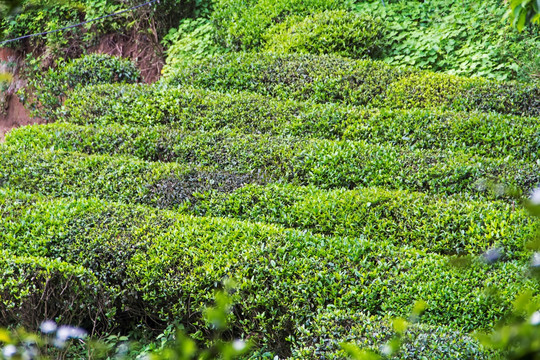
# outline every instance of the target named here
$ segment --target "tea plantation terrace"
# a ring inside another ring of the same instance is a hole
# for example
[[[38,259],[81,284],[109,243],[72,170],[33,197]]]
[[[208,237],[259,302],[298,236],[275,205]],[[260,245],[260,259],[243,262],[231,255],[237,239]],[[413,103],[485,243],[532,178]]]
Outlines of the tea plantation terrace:
[[[538,284],[527,277],[532,250],[526,245],[538,230],[538,224],[493,182],[528,192],[540,183],[538,128],[540,120],[540,89],[536,86],[453,76],[412,69],[397,69],[380,62],[352,60],[329,56],[233,53],[183,67],[154,85],[92,85],[67,94],[63,107],[45,110],[54,115],[55,123],[12,130],[0,150],[0,274],[5,280],[0,290],[0,322],[36,327],[39,313],[100,332],[126,332],[142,323],[160,331],[173,321],[204,338],[212,333],[201,314],[225,279],[234,279],[237,286],[231,320],[233,337],[250,337],[259,353],[267,352],[285,358],[343,358],[339,343],[349,341],[376,349],[388,341],[393,317],[408,317],[418,300],[427,303],[426,311],[405,335],[403,349],[396,358],[465,358],[492,359],[496,353],[482,348],[468,333],[489,329],[509,312],[516,295],[526,289],[538,294]],[[500,260],[492,263],[482,254],[500,248]],[[466,258],[468,267],[455,266]]]

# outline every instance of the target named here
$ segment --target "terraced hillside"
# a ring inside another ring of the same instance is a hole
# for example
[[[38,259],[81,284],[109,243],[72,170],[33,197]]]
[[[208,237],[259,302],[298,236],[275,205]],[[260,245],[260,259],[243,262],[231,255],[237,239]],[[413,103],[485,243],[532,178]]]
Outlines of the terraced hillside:
[[[538,285],[526,276],[532,252],[525,246],[539,228],[534,219],[490,183],[494,181],[528,192],[540,182],[540,91],[538,87],[465,78],[410,69],[398,70],[381,63],[314,55],[234,54],[194,64],[154,85],[97,85],[69,94],[54,123],[15,129],[0,148],[0,273],[5,280],[0,290],[0,324],[20,323],[32,327],[45,318],[57,317],[99,332],[128,331],[142,324],[159,331],[174,322],[203,339],[211,333],[201,313],[226,278],[236,281],[231,336],[251,339],[255,345],[253,358],[344,358],[339,343],[349,341],[377,350],[393,336],[392,318],[409,316],[416,302],[426,302],[426,311],[407,332],[397,358],[492,359],[499,355],[482,347],[468,334],[489,329],[509,312],[516,294],[527,288],[538,294]],[[499,261],[489,264],[481,254],[498,247],[503,252]],[[456,258],[467,254],[474,259],[468,268],[453,267]]]

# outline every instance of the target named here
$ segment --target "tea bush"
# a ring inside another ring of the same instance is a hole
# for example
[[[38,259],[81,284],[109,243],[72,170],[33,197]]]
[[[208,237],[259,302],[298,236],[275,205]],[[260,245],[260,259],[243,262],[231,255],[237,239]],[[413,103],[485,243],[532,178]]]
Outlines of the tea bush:
[[[395,331],[392,319],[377,317],[345,310],[340,310],[328,305],[328,308],[320,310],[313,321],[300,327],[296,346],[292,348],[293,358],[350,359],[340,345],[344,342],[350,342],[364,349],[372,349],[378,353],[385,347]],[[502,359],[499,353],[485,349],[474,339],[463,333],[444,326],[429,326],[413,324],[405,331],[398,353],[383,357],[390,359],[409,359],[422,360],[427,358],[432,359],[452,359],[457,360],[469,358],[480,359]]]
[[[429,305],[421,320],[427,324],[448,326],[468,331],[489,326],[509,310],[511,298],[519,289],[532,288],[533,284],[522,275],[526,266],[513,261],[489,266],[481,261],[473,262],[470,272],[450,267],[448,258],[416,251],[397,248],[385,242],[374,243],[355,238],[328,237],[266,225],[242,222],[227,219],[184,216],[161,210],[93,200],[60,200],[39,202],[27,207],[21,216],[0,219],[1,237],[17,241],[0,241],[1,248],[17,255],[21,253],[69,262],[83,267],[94,274],[103,285],[116,290],[117,322],[126,326],[145,319],[158,325],[177,320],[189,331],[207,331],[201,320],[201,311],[213,296],[213,291],[226,277],[235,279],[238,290],[234,295],[233,328],[236,334],[249,334],[254,339],[275,349],[286,348],[288,338],[299,336],[298,326],[309,323],[320,309],[332,304],[338,309],[368,312],[375,315],[404,316],[416,299],[424,299]],[[495,299],[484,292],[485,285],[499,289],[502,295]],[[12,203],[18,200],[2,193],[3,203]],[[49,238],[35,237],[45,229],[51,234]],[[41,245],[35,255],[33,249],[35,240]]]
[[[254,49],[260,47],[263,40],[262,38],[267,29],[273,25],[283,22],[290,16],[304,16],[322,10],[349,9],[353,3],[349,1],[327,0],[252,0],[246,1],[242,0],[216,0],[214,4],[214,11],[211,17],[212,22],[216,25],[218,35],[224,46],[233,50],[243,50]]]
[[[0,323],[4,326],[17,324],[35,330],[44,319],[56,319],[62,322],[84,326],[90,329],[103,331],[111,328],[115,325],[112,319],[116,313],[113,305],[114,293],[103,284],[97,280],[93,273],[80,266],[66,263],[55,259],[24,255],[18,256],[6,251],[0,251],[0,274],[2,278],[0,285]],[[0,236],[3,240],[11,235],[8,231]],[[9,220],[1,219],[4,224]]]
[[[292,17],[270,28],[263,36],[265,40],[264,50],[284,54],[291,53],[330,54],[359,59],[366,58],[375,58],[379,57],[386,44],[384,22],[369,15],[362,15],[342,10],[334,10],[314,14],[304,18]]]
[[[468,152],[484,156],[497,157],[514,156],[518,158],[535,160],[539,157],[540,142],[534,140],[538,135],[539,118],[503,115],[495,113],[443,111],[439,110],[368,108],[329,104],[316,104],[286,100],[280,101],[270,98],[243,92],[232,95],[190,88],[166,88],[159,86],[122,85],[99,85],[81,89],[75,93],[69,92],[63,108],[58,111],[58,120],[82,125],[91,124],[98,125],[123,124],[139,126],[163,125],[188,132],[226,130],[248,133],[262,133],[275,136],[291,136],[307,138],[363,140],[373,143],[387,143],[408,148],[431,149],[467,149]]]
[[[219,57],[184,68],[169,77],[166,82],[172,85],[191,85],[219,91],[246,90],[283,99],[308,100],[316,102],[341,102],[346,104],[396,108],[441,108],[466,111],[478,109],[516,115],[535,116],[540,115],[540,90],[537,86],[512,83],[495,82],[479,78],[466,78],[410,69],[398,69],[379,62],[352,60],[329,56],[302,55],[254,54],[242,53]]]
[[[398,189],[408,189],[443,194],[468,193],[473,196],[498,197],[496,193],[488,191],[483,184],[488,180],[497,178],[504,184],[517,187],[525,192],[530,191],[539,180],[538,163],[504,158],[483,158],[461,151],[449,150],[445,151],[407,150],[392,146],[351,141],[305,140],[290,138],[274,138],[263,135],[248,135],[224,133],[186,134],[165,129],[160,130],[139,128],[108,128],[103,130],[62,125],[63,129],[53,125],[50,134],[37,128],[38,135],[34,136],[34,130],[22,130],[16,134],[28,133],[17,138],[11,136],[6,140],[13,148],[0,150],[0,180],[18,187],[31,186],[60,188],[78,174],[74,169],[92,168],[90,164],[98,163],[102,174],[116,178],[133,171],[133,176],[126,182],[120,180],[107,186],[133,194],[133,189],[140,189],[134,193],[142,194],[145,185],[154,186],[158,180],[164,181],[168,173],[175,182],[190,170],[241,175],[252,174],[252,181],[279,180],[299,185],[311,184],[326,189],[377,186]],[[111,157],[104,155],[88,157],[78,153],[70,154],[64,150],[103,154],[134,155],[143,160],[161,160],[178,163],[150,163],[136,159]],[[79,181],[91,181],[91,173],[82,175]],[[99,194],[99,186],[92,193]],[[143,173],[152,169],[152,175]],[[35,178],[40,173],[42,178]]]
[[[192,205],[187,205],[184,211],[205,216],[221,216],[266,223],[271,223],[333,236],[364,236],[373,241],[387,241],[404,248],[411,247],[441,254],[469,254],[478,255],[487,249],[500,247],[503,253],[502,258],[520,257],[527,259],[531,254],[525,250],[525,244],[532,240],[537,227],[534,220],[523,211],[514,209],[510,204],[446,198],[404,191],[392,191],[376,188],[324,191],[311,186],[307,187],[271,184],[266,186],[248,185],[227,194],[210,192],[198,195]]]
[[[30,104],[34,110],[40,108],[39,115],[45,119],[51,119],[54,112],[61,104],[68,90],[77,88],[88,85],[119,82],[120,83],[132,83],[140,81],[140,75],[139,71],[133,63],[129,60],[103,54],[92,54],[77,59],[69,60],[55,68],[50,68],[44,73],[37,73],[29,82],[29,86],[32,96]],[[30,92],[27,88],[26,93]]]

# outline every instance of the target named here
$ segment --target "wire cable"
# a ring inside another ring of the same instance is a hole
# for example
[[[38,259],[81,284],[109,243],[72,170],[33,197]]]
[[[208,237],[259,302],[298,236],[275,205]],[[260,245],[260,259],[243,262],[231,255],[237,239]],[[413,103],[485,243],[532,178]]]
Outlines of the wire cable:
[[[128,9],[123,10],[115,13],[105,15],[97,18],[84,21],[80,23],[74,24],[61,28],[49,31],[37,33],[26,35],[11,39],[5,40],[0,42],[0,46],[5,44],[24,39],[37,36],[41,36],[66,30],[80,26],[110,17],[119,15],[127,12],[132,11],[141,7],[146,6],[159,1],[160,0],[152,0],[145,3],[134,6]]]

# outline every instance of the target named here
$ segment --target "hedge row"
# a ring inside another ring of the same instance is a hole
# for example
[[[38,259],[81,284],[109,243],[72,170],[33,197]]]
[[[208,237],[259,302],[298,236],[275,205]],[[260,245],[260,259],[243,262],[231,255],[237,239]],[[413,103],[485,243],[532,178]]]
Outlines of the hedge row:
[[[444,108],[456,110],[470,110],[493,111],[505,114],[540,116],[540,88],[535,86],[491,81],[480,78],[468,78],[411,69],[397,69],[381,62],[353,60],[331,56],[259,54],[247,53],[234,54],[216,57],[206,61],[193,63],[179,70],[168,78],[166,82],[173,85],[188,85],[221,91],[246,90],[283,99],[308,100],[316,102],[334,102],[377,107],[404,108]]]
[[[256,174],[240,174],[197,170],[175,165],[144,162],[126,157],[114,158],[46,151],[38,155],[11,150],[0,164],[0,185],[56,197],[75,197],[94,196],[108,200],[151,205],[157,207],[182,209],[198,215],[227,216],[247,220],[269,222],[300,229],[306,229],[328,235],[365,236],[374,241],[389,241],[399,246],[413,247],[443,254],[479,254],[492,247],[503,247],[507,258],[528,257],[524,245],[536,228],[533,221],[521,211],[514,211],[511,206],[499,203],[473,201],[441,200],[421,194],[411,194],[404,191],[389,191],[377,189],[323,191],[312,187],[301,187],[288,185],[246,186],[251,183],[265,183],[265,178]]]
[[[386,24],[380,19],[366,13],[361,14],[342,10],[329,10],[316,13],[306,17],[293,16],[269,29],[263,36],[265,40],[265,51],[279,53],[330,54],[359,59],[378,58],[388,42],[386,38]]]
[[[372,188],[349,191],[341,189],[330,191],[325,191],[312,187],[302,187],[272,184],[267,186],[249,185],[227,194],[210,192],[198,195],[192,205],[185,207],[185,211],[202,216],[222,216],[251,221],[279,224],[289,228],[308,230],[327,235],[365,237],[373,241],[388,241],[398,246],[415,248],[442,254],[478,254],[490,248],[501,247],[507,258],[530,256],[524,250],[524,245],[533,239],[538,227],[537,222],[520,209],[516,210],[509,204],[494,202],[484,202],[459,199],[443,199],[423,194]]]
[[[314,322],[302,325],[299,329],[299,335],[295,345],[292,349],[292,359],[350,359],[340,346],[344,342],[352,343],[363,349],[369,349],[380,354],[384,348],[396,333],[392,319],[370,316],[361,313],[340,309],[330,306],[317,312]],[[444,360],[481,359],[489,360],[504,359],[498,352],[484,348],[469,336],[444,326],[428,326],[417,324],[410,324],[406,331],[402,334],[400,347],[398,352],[389,357],[383,358],[410,360]]]
[[[17,324],[33,330],[38,329],[41,322],[48,319],[54,319],[61,323],[82,326],[90,330],[110,330],[109,319],[115,315],[115,309],[112,305],[111,292],[97,280],[93,273],[80,266],[70,264],[54,259],[32,256],[16,256],[6,251],[0,251],[0,276],[2,280],[0,284],[0,326],[5,327]],[[12,234],[6,233],[0,235],[0,239],[4,240]],[[4,219],[0,220],[4,223],[9,220]]]
[[[479,155],[499,157],[510,155],[526,159],[537,159],[540,154],[540,142],[533,140],[538,137],[539,119],[478,112],[447,112],[439,110],[406,110],[372,109],[330,104],[312,104],[286,100],[280,101],[254,94],[240,93],[233,95],[190,88],[170,88],[159,86],[102,85],[84,88],[69,95],[62,110],[58,114],[58,119],[82,125],[89,124],[109,125],[113,123],[142,126],[155,125],[165,125],[187,131],[213,131],[227,129],[247,133],[332,139],[364,140],[373,143],[387,143],[400,146],[425,149],[466,149]]]
[[[14,199],[1,192],[3,213],[15,212],[18,216],[0,218],[0,248],[19,256],[40,256],[81,266],[93,273],[104,286],[115,291],[116,322],[128,327],[141,321],[152,321],[156,324],[178,320],[190,331],[204,328],[200,316],[201,309],[212,299],[214,290],[227,278],[236,279],[236,286],[233,329],[252,336],[273,348],[288,346],[286,338],[298,336],[298,327],[309,322],[319,309],[332,305],[341,310],[360,311],[376,315],[403,316],[409,314],[414,302],[421,299],[427,302],[428,307],[421,320],[427,324],[438,325],[443,324],[468,331],[479,328],[487,328],[507,312],[516,292],[537,286],[525,276],[527,263],[507,262],[488,265],[479,260],[465,270],[449,266],[449,258],[394,247],[387,243],[373,243],[354,238],[328,237],[266,225],[242,222],[228,219],[183,216],[166,211],[94,200],[69,201],[65,199],[21,205]],[[499,296],[495,297],[484,291],[486,286],[500,290]]]
[[[76,153],[67,153],[59,151],[44,151],[31,153],[3,146],[0,150],[0,186],[13,188],[17,190],[59,197],[95,196],[102,199],[132,203],[141,203],[159,207],[174,207],[192,197],[194,193],[212,190],[231,191],[248,183],[264,181],[259,174],[239,174],[216,170],[210,172],[203,168],[196,169],[171,163],[167,164],[147,162],[128,157],[90,156]]]
[[[163,128],[136,128],[113,126],[105,128],[81,127],[70,125],[52,125],[45,127],[35,127],[17,130],[8,138],[7,143],[21,149],[9,156],[4,155],[0,161],[0,176],[10,183],[15,183],[10,177],[24,179],[18,173],[32,175],[26,168],[45,165],[41,158],[48,156],[51,168],[59,160],[47,151],[51,148],[70,151],[83,151],[89,153],[133,155],[145,160],[162,160],[192,167],[203,167],[232,173],[255,174],[267,180],[281,180],[300,185],[312,184],[324,188],[350,188],[376,186],[398,189],[408,189],[435,193],[452,194],[462,192],[477,193],[485,179],[496,179],[505,184],[516,186],[526,191],[531,190],[540,180],[539,164],[520,160],[512,161],[500,158],[481,158],[467,153],[449,150],[445,151],[404,150],[398,147],[368,144],[364,142],[317,140],[301,140],[293,138],[277,138],[264,135],[246,135],[223,132],[199,133],[188,134]],[[150,166],[162,174],[171,171],[175,165],[152,164],[135,166]],[[92,168],[88,168],[89,174],[82,175],[91,179]],[[119,167],[126,172],[129,162]],[[20,153],[25,148],[34,153]],[[62,181],[62,176],[56,176],[56,181]],[[45,184],[46,180],[36,180]]]
[[[346,9],[351,7],[351,4],[340,0],[230,0],[217,0],[213,7],[214,11],[211,18],[217,29],[217,37],[227,48],[231,48],[235,50],[244,50],[257,48],[261,45],[264,35],[269,28],[284,21],[290,16],[305,16],[315,12],[325,10]]]

